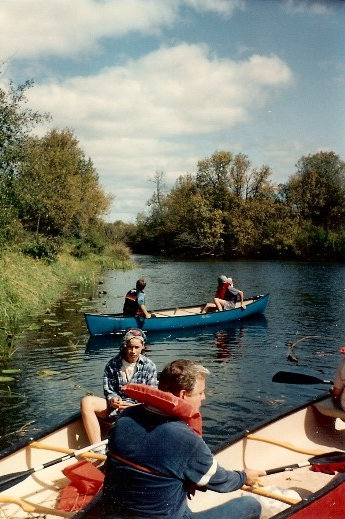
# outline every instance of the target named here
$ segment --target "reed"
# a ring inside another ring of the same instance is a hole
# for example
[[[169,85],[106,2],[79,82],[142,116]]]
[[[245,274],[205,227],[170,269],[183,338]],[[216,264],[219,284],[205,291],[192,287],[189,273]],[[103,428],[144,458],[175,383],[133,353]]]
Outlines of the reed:
[[[17,252],[7,252],[0,256],[0,329],[6,338],[13,332],[17,323],[29,316],[37,315],[62,297],[72,284],[77,284],[83,288],[95,286],[100,274],[104,269],[116,269],[127,270],[133,268],[133,263],[130,258],[129,250],[120,244],[117,248],[107,249],[102,256],[91,254],[81,259],[73,257],[66,246],[53,262],[47,262],[43,260],[37,260]]]

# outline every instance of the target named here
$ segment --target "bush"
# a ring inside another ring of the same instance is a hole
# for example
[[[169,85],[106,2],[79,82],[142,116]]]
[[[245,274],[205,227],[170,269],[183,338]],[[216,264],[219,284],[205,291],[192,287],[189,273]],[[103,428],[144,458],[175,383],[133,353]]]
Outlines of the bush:
[[[35,259],[44,259],[50,262],[55,260],[57,255],[61,249],[61,244],[58,238],[47,237],[40,235],[32,236],[20,247],[20,252]]]

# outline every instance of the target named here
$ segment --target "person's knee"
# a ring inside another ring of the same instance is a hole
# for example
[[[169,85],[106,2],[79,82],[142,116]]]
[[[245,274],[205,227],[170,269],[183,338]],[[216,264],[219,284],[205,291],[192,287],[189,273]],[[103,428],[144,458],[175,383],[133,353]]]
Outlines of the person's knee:
[[[95,408],[94,397],[89,395],[82,398],[80,404],[80,409],[82,414],[88,414],[91,412],[95,412]]]
[[[262,508],[260,503],[259,500],[251,496],[244,496],[242,499],[246,501],[246,507],[248,511],[248,518],[255,519],[260,518],[261,512],[261,508]]]

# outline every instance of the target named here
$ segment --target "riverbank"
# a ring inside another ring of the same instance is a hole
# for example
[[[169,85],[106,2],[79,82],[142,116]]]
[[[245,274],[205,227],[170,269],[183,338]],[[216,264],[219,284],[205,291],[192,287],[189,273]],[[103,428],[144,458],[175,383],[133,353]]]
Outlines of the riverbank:
[[[0,256],[0,359],[8,345],[8,338],[14,335],[19,324],[28,317],[37,315],[43,311],[49,310],[49,306],[61,298],[71,285],[77,285],[82,288],[95,286],[98,282],[101,272],[108,269],[123,270],[129,270],[134,266],[130,256],[132,252],[125,246],[120,244],[107,250],[101,255],[90,254],[80,259],[72,256],[66,246],[57,256],[55,260],[49,263],[43,260],[37,260],[16,252],[8,252]]]

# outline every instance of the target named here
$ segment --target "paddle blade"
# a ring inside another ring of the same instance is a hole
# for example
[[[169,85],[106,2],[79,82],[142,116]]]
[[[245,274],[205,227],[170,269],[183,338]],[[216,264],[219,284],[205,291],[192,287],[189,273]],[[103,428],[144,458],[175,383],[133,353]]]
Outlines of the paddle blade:
[[[317,465],[317,464],[334,463],[345,462],[345,452],[343,451],[332,451],[327,453],[314,456],[308,460],[310,464]]]
[[[20,483],[26,479],[29,475],[33,473],[33,470],[26,470],[28,471],[18,472],[2,476],[0,476],[0,492],[4,491]]]
[[[299,384],[317,384],[321,383],[328,384],[333,384],[333,382],[329,380],[323,380],[317,377],[303,374],[295,373],[291,372],[279,371],[272,377],[272,381],[280,383]]]
[[[345,452],[341,451],[330,451],[332,452],[317,455],[302,462],[275,468],[266,470],[264,474],[269,475],[274,474],[286,471],[291,471],[300,468],[312,465],[314,466],[325,465],[330,465],[336,463],[340,463],[345,461]]]

